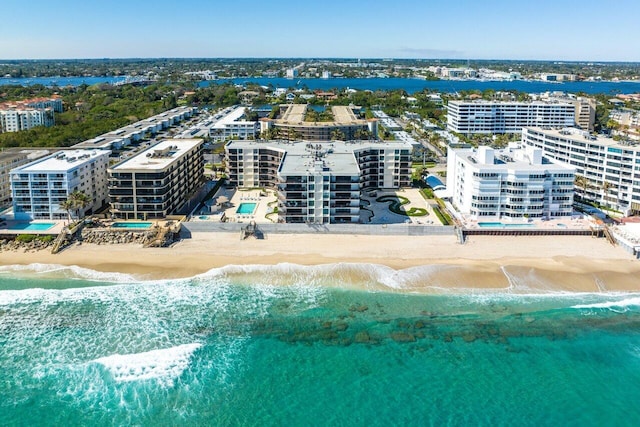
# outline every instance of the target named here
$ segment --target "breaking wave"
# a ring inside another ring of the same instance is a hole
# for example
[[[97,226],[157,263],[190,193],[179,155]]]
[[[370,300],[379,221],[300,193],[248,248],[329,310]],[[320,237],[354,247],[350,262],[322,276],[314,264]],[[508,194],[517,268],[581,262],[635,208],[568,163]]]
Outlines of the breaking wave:
[[[166,386],[172,386],[174,380],[180,376],[187,367],[192,354],[201,347],[201,343],[191,343],[165,349],[159,349],[141,353],[121,355],[117,354],[97,359],[93,362],[103,365],[111,374],[116,382],[123,382],[147,380],[153,379]]]

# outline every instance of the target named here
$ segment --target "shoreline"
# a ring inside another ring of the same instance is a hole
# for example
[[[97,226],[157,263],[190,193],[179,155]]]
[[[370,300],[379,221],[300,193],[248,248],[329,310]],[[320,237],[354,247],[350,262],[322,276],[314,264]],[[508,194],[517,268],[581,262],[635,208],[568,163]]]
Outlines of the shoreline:
[[[339,265],[344,271],[339,279],[367,289],[430,293],[440,290],[483,289],[510,292],[542,291],[559,292],[640,292],[640,262],[620,248],[610,245],[606,240],[585,236],[473,236],[463,245],[458,244],[454,236],[414,236],[270,234],[263,240],[249,239],[241,241],[236,233],[204,233],[193,233],[192,238],[182,240],[170,248],[143,248],[138,244],[103,245],[85,244],[72,246],[55,255],[46,250],[30,252],[2,252],[0,265],[48,264],[83,267],[101,272],[130,274],[141,280],[156,280],[188,278],[227,266],[275,266],[283,264],[305,266]],[[399,282],[398,288],[385,285],[384,274],[373,265],[389,267]],[[289,274],[281,268],[280,274],[270,278],[277,283],[282,275],[282,285],[286,285]],[[325,279],[322,286],[331,286],[330,272]],[[324,270],[316,270],[316,275],[322,275]]]

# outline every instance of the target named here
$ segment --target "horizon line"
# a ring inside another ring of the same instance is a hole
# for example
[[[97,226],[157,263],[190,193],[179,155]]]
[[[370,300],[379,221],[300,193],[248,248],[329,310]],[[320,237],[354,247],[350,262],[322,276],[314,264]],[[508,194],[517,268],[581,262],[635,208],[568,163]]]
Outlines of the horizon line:
[[[53,58],[0,58],[0,61],[9,61],[13,62],[24,61],[34,62],[41,61],[99,61],[122,60],[367,60],[388,61],[455,61],[502,62],[545,62],[568,63],[607,63],[614,64],[618,63],[631,64],[639,64],[640,60],[636,61],[626,60],[593,60],[583,59],[579,60],[551,59],[517,59],[483,58],[429,58],[407,57],[371,57],[343,56],[330,57],[314,56],[307,57],[297,56],[286,57],[274,56],[249,56],[227,57],[188,57],[157,56],[159,57],[85,57]]]

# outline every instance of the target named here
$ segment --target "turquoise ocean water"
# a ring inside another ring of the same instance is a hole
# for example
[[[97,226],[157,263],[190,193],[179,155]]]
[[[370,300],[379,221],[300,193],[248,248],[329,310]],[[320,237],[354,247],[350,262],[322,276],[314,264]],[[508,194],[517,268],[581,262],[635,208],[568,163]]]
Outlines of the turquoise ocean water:
[[[227,267],[185,280],[141,281],[127,275],[56,266],[0,267],[0,425],[290,425],[382,425],[639,425],[640,416],[640,294],[571,294],[530,292],[523,277],[510,291],[460,289],[445,291],[429,283],[428,269],[391,270],[380,266],[342,264],[312,267],[285,264],[277,266]],[[418,280],[432,286],[434,294],[399,293],[399,289]]]

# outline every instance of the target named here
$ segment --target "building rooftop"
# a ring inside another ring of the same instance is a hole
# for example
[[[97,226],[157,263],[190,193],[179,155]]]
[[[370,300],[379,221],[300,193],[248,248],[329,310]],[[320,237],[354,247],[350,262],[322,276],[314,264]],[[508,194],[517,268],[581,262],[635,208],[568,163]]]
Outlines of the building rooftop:
[[[79,143],[74,145],[73,147],[80,148],[108,149],[114,145],[123,142],[123,138],[115,136],[108,136],[105,134]]]
[[[228,125],[235,123],[256,123],[252,121],[240,120],[245,114],[246,107],[239,106],[232,109],[218,119],[212,127],[217,129],[221,129]]]
[[[304,122],[304,118],[306,113],[307,108],[307,104],[291,104],[287,109],[283,115],[278,121],[286,123],[292,123],[292,124]]]
[[[529,127],[525,129],[543,133],[546,135],[563,139],[568,139],[580,142],[608,147],[618,148],[626,150],[639,151],[640,149],[640,142],[636,141],[617,141],[609,137],[605,137],[600,135],[595,135],[583,130],[575,128],[549,129],[538,127]]]
[[[10,162],[16,159],[26,158],[31,159],[36,159],[44,156],[52,152],[52,149],[43,148],[8,148],[0,150],[0,163]]]
[[[112,171],[131,170],[143,170],[158,171],[164,169],[179,159],[187,152],[196,146],[204,143],[203,139],[168,139],[160,142],[140,152],[134,156],[121,162],[110,168]]]
[[[511,143],[509,148],[499,149],[494,149],[489,147],[483,146],[477,148],[454,149],[456,155],[468,166],[475,169],[479,168],[489,171],[535,171],[546,170],[551,168],[558,169],[566,169],[568,172],[574,170],[574,168],[552,162],[549,159],[542,157],[542,150],[530,147],[523,147],[516,143]]]
[[[12,172],[28,172],[32,173],[41,172],[69,171],[101,155],[107,155],[111,153],[107,150],[92,150],[77,149],[71,150],[58,151],[51,155],[35,161],[13,170]]]
[[[306,112],[308,108],[308,104],[289,104],[281,118],[274,120],[275,123],[279,124],[294,125],[315,126],[319,127],[324,126],[359,125],[363,125],[367,123],[367,120],[357,118],[351,107],[347,106],[332,106],[331,111],[335,120],[328,122],[311,122],[305,121]]]
[[[305,174],[309,171],[321,171],[327,174],[354,175],[359,174],[360,170],[355,159],[354,152],[343,144],[336,144],[330,143],[326,144],[310,143],[305,144],[295,144],[295,150],[287,150],[287,153],[280,167],[279,172],[284,175],[298,175]]]
[[[395,149],[412,149],[411,145],[403,142],[374,142],[362,141],[346,142],[338,141],[306,142],[298,141],[294,142],[278,141],[261,142],[245,140],[227,142],[227,148],[253,149],[264,148],[286,152],[286,156],[279,171],[285,175],[305,174],[310,169],[317,166],[328,168],[330,172],[343,175],[359,174],[359,169],[354,154],[356,150],[375,148],[380,149],[390,148]],[[316,165],[316,160],[322,162]]]
[[[514,101],[492,100],[477,99],[475,100],[455,100],[449,101],[449,104],[462,104],[485,105],[493,105],[497,104],[512,105],[558,105],[575,107],[572,103],[556,100],[544,100],[522,101]]]
[[[124,139],[129,138],[134,134],[142,132],[146,132],[165,121],[188,112],[192,112],[195,107],[182,106],[164,112],[159,114],[139,121],[91,139],[78,143],[73,147],[84,148],[109,148],[116,144],[124,141]]]

